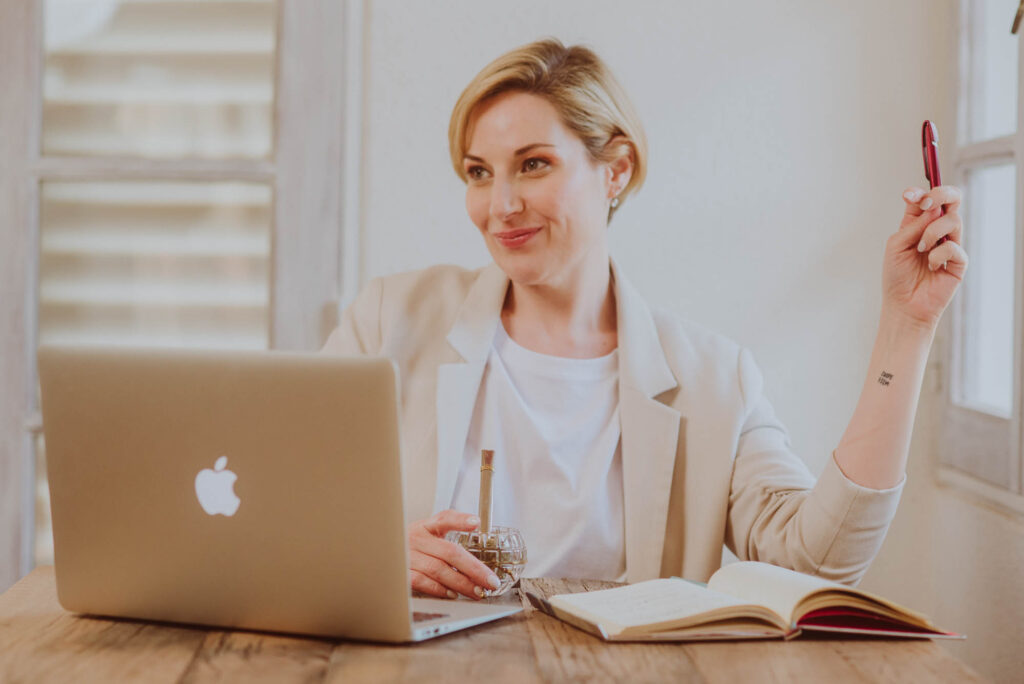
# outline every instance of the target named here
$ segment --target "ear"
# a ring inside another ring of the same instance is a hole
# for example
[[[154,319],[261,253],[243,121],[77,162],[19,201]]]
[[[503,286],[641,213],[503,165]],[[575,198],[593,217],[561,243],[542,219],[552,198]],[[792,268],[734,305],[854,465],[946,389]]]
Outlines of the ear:
[[[604,148],[615,156],[606,164],[606,175],[607,195],[609,199],[619,195],[628,184],[634,169],[634,149],[632,144],[626,136],[619,135],[612,138]]]

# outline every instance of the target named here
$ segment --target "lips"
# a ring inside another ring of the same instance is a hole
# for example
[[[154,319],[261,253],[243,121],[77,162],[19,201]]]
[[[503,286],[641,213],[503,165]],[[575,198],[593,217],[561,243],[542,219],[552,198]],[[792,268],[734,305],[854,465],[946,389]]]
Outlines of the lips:
[[[496,233],[495,237],[507,240],[516,238],[540,230],[540,228],[528,228],[524,229],[517,229]]]
[[[533,236],[540,232],[541,228],[514,229],[494,234],[495,241],[505,248],[514,250],[519,249],[532,240]]]

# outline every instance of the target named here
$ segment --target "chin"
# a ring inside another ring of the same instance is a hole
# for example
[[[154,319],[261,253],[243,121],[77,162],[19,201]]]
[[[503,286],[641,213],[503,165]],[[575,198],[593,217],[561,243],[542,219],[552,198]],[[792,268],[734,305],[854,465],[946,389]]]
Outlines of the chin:
[[[520,285],[529,285],[541,282],[546,271],[543,266],[542,261],[537,255],[519,254],[491,255],[495,262],[510,279]]]

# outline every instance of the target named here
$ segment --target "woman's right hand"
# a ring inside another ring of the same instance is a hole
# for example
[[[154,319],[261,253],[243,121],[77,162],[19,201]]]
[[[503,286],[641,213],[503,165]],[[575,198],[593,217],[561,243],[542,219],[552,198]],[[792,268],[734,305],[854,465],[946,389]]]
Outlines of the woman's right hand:
[[[473,598],[481,598],[484,590],[496,588],[501,584],[496,575],[463,547],[443,539],[449,530],[471,531],[477,528],[480,522],[479,517],[449,509],[440,512],[429,518],[412,523],[408,529],[410,583],[413,590],[443,598],[457,598],[458,593]]]

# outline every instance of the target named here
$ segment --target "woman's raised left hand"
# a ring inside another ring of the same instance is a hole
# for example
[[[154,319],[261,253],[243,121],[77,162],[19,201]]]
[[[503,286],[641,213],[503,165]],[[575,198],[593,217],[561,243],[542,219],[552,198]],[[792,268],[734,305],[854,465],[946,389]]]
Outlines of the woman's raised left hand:
[[[929,190],[916,187],[909,188],[904,192],[905,212],[899,230],[891,236],[887,242],[883,266],[883,312],[902,318],[913,324],[924,326],[934,331],[942,314],[962,281],[967,268],[968,258],[962,247],[962,222],[959,213],[962,192],[955,186],[942,185]],[[943,216],[940,210],[944,205],[947,212]],[[941,244],[937,243],[944,235],[947,239]]]

